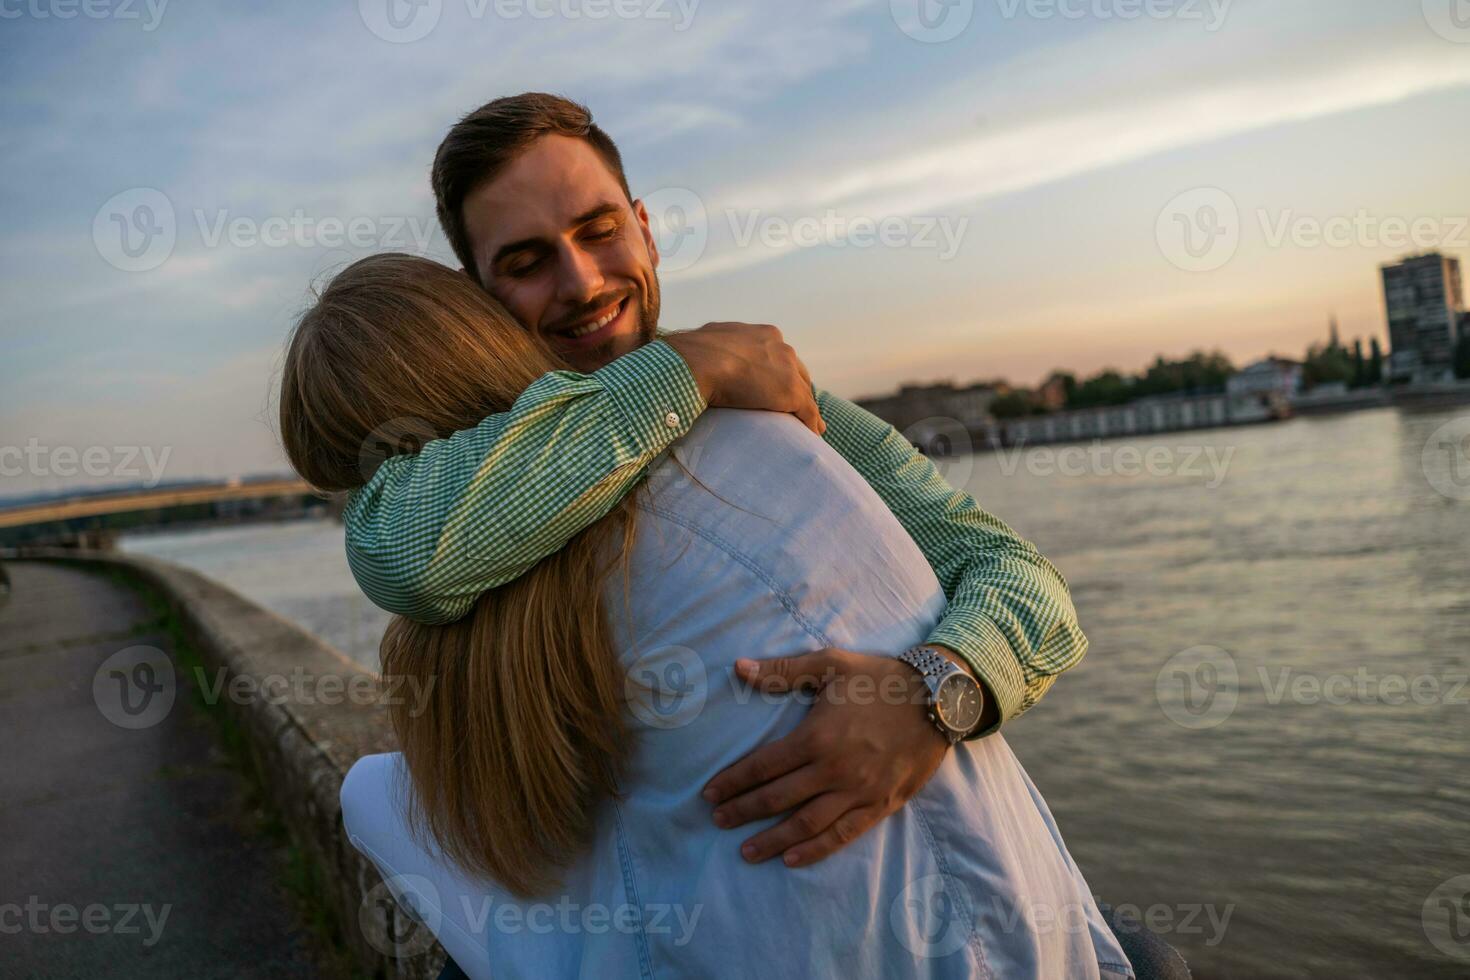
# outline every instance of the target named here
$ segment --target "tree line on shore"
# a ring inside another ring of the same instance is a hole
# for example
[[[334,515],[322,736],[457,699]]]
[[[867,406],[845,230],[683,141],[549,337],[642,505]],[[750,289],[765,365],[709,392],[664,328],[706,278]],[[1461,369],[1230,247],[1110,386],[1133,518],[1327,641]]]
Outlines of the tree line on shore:
[[[996,385],[1003,390],[990,405],[991,414],[999,420],[1053,412],[1121,405],[1145,397],[1174,394],[1206,394],[1223,390],[1227,379],[1239,371],[1224,352],[1196,350],[1183,359],[1172,360],[1159,356],[1141,373],[1125,373],[1109,367],[1080,380],[1074,372],[1054,370],[1037,389]],[[1323,384],[1340,383],[1351,389],[1381,385],[1385,380],[1385,357],[1378,338],[1371,338],[1367,350],[1359,337],[1349,347],[1340,343],[1334,331],[1327,343],[1312,343],[1301,362],[1303,387],[1308,390]],[[1470,378],[1470,331],[1462,331],[1456,352],[1455,371],[1458,378]]]

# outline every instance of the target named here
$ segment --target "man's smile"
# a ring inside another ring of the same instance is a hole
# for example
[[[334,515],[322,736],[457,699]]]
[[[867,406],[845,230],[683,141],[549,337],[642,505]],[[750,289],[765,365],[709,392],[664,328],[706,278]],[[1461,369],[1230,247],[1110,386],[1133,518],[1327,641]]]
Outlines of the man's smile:
[[[569,322],[546,331],[556,344],[564,349],[577,350],[598,346],[619,333],[629,315],[632,293],[630,292],[611,302],[593,310]]]

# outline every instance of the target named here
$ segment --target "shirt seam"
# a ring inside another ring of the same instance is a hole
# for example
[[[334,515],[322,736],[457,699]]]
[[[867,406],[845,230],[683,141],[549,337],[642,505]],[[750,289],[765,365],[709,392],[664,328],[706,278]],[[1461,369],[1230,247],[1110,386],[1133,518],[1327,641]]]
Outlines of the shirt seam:
[[[951,894],[959,897],[965,904],[967,936],[966,946],[970,948],[978,966],[986,977],[994,980],[994,972],[986,959],[983,946],[975,926],[976,912],[970,905],[971,894],[960,886],[941,847],[920,801],[916,796],[910,802],[934,860]]]
[[[814,623],[800,612],[799,606],[795,599],[784,589],[752,558],[746,555],[729,542],[714,532],[692,522],[680,515],[651,503],[644,502],[637,505],[640,509],[682,527],[707,541],[741,565],[764,584],[791,617],[803,630],[826,647],[835,646],[830,638]]]
[[[653,980],[653,967],[647,936],[643,928],[643,909],[639,895],[632,863],[632,856],[625,833],[621,811],[621,807],[614,803],[612,809],[616,827],[619,861],[625,890],[637,913],[637,927],[635,935],[635,944],[638,951],[641,977],[645,980]]]

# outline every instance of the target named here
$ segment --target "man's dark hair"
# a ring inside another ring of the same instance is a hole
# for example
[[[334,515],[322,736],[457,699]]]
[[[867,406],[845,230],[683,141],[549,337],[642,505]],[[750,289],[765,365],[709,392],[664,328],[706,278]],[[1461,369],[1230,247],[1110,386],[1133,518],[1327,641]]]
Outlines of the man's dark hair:
[[[451,128],[437,150],[431,174],[438,219],[455,253],[469,275],[479,283],[480,278],[464,223],[463,204],[466,197],[482,184],[494,178],[513,158],[541,136],[555,134],[587,140],[615,176],[631,202],[631,197],[618,149],[608,135],[595,124],[587,107],[560,96],[533,92],[496,99],[469,113]]]

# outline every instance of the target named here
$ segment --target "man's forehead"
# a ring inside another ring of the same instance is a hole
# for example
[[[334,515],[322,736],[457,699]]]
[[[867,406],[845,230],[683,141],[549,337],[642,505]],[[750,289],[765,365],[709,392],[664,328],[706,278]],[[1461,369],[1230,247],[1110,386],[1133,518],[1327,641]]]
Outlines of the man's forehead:
[[[505,244],[527,238],[543,237],[563,231],[578,217],[606,203],[626,203],[621,186],[604,161],[585,140],[556,135],[543,136],[512,160],[500,173],[471,192],[464,201],[466,229],[474,243],[478,260]]]

